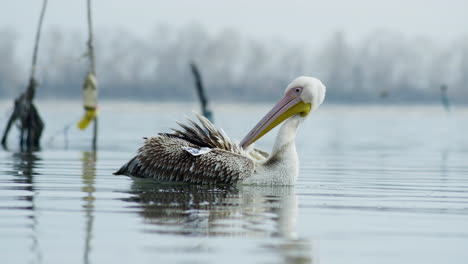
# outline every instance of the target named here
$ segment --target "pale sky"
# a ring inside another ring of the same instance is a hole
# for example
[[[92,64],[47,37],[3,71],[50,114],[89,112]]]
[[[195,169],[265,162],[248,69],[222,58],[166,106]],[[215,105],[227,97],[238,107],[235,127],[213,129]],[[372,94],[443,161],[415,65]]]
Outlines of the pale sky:
[[[241,0],[231,1],[209,0],[175,0],[171,1],[145,0],[96,0],[93,4],[95,30],[98,32],[115,28],[123,28],[143,38],[149,34],[156,24],[163,23],[179,27],[195,22],[202,24],[211,32],[215,33],[227,27],[237,29],[244,35],[267,40],[274,38],[281,38],[294,44],[303,43],[310,45],[323,42],[334,32],[340,30],[345,32],[347,37],[353,42],[358,41],[376,30],[382,29],[404,33],[407,37],[418,36],[429,37],[437,43],[446,44],[464,35],[468,35],[468,0],[393,0],[389,1],[363,0],[342,1],[334,0],[311,1],[299,0],[280,1],[268,0]],[[11,27],[17,30],[20,43],[19,50],[31,48],[42,0],[8,0],[3,2],[0,11],[0,27]],[[86,32],[86,0],[49,0],[44,26],[44,30],[53,26],[69,30]]]

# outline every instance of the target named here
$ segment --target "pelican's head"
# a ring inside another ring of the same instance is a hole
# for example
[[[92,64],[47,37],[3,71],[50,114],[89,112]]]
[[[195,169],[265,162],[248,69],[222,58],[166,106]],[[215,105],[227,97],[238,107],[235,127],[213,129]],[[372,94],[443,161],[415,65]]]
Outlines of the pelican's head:
[[[298,115],[301,117],[305,118],[309,113],[318,108],[325,98],[326,88],[320,80],[312,77],[301,76],[292,81],[287,87],[283,96],[280,100],[268,113],[248,134],[241,142],[241,146],[245,149],[276,126],[292,116]]]
[[[293,98],[293,96],[298,96],[304,104],[310,104],[311,107],[309,112],[313,111],[319,107],[323,101],[325,97],[326,89],[325,85],[318,79],[313,77],[302,76],[295,79],[289,84],[285,90],[285,96],[287,96],[289,92]],[[304,112],[305,116],[309,113],[305,113]]]

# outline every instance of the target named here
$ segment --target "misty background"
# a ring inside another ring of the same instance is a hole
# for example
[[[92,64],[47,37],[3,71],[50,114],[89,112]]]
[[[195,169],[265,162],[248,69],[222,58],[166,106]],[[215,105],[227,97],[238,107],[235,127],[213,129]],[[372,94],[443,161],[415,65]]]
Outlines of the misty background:
[[[287,4],[271,3],[273,12],[264,10],[265,1],[220,5],[211,0],[196,5],[187,1],[177,1],[173,4],[141,1],[135,3],[95,1],[95,43],[100,99],[136,99],[160,101],[195,100],[195,91],[189,63],[193,61],[199,66],[209,98],[215,102],[276,100],[289,82],[300,74],[319,77],[327,86],[327,102],[381,103],[440,102],[442,84],[448,85],[448,96],[455,103],[468,103],[468,34],[460,17],[460,1],[449,1],[441,7],[433,1],[398,1],[393,5],[380,7],[370,1],[360,0],[362,5],[351,6],[334,1],[330,4],[295,0]],[[81,98],[83,81],[87,70],[85,9],[70,11],[79,8],[76,4],[51,1],[45,19],[40,47],[37,75],[41,85],[37,93],[38,98]],[[13,98],[25,89],[29,71],[33,37],[39,11],[26,3],[8,3],[3,12],[16,8],[16,17],[5,16],[0,25],[0,99]]]

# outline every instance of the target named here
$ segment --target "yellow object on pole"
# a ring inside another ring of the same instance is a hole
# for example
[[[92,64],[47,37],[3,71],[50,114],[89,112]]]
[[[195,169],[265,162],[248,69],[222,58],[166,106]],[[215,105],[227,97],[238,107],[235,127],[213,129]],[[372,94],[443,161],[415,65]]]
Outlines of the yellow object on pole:
[[[90,123],[92,121],[97,117],[97,82],[95,77],[93,73],[89,73],[86,78],[84,85],[83,94],[83,105],[85,109],[85,114],[81,120],[79,121],[78,126],[80,130],[84,130]]]
[[[79,129],[82,130],[86,129],[86,128],[90,123],[92,121],[97,117],[97,110],[95,109],[91,109],[93,110],[86,110],[85,114],[81,120],[79,121],[78,126]]]

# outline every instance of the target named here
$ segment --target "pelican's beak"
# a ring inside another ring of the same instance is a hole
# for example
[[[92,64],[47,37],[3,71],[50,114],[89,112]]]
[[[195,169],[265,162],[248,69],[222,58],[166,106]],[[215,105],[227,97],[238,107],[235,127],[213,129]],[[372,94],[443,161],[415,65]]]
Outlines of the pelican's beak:
[[[299,114],[303,117],[308,115],[312,107],[311,103],[304,103],[300,97],[292,93],[288,92],[266,115],[247,135],[241,142],[241,146],[245,149],[264,135],[288,118],[294,115]]]

